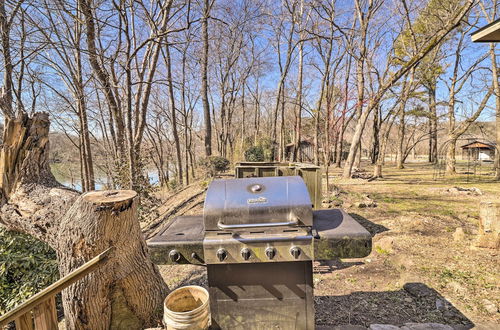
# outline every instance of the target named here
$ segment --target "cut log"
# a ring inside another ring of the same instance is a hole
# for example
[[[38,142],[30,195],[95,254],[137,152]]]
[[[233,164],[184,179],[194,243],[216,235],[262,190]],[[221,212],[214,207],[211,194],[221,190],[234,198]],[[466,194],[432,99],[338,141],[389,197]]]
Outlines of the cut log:
[[[118,191],[97,191],[86,193],[79,197],[61,221],[59,235],[60,244],[57,252],[60,263],[60,274],[64,276],[99,253],[112,246],[116,248],[108,263],[92,274],[63,291],[63,304],[66,315],[66,325],[68,329],[142,329],[148,326],[155,326],[161,322],[162,303],[169,290],[162,280],[157,267],[150,261],[145,242],[142,235],[137,217],[137,193],[128,189]]]
[[[488,201],[481,201],[480,208],[479,235],[476,242],[475,241],[475,246],[485,248],[500,249],[500,202],[487,200]]]

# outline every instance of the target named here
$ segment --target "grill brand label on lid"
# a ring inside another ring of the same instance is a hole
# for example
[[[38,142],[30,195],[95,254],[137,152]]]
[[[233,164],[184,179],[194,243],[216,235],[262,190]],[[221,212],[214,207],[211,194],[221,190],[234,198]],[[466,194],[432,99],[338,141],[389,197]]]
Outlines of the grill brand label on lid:
[[[261,196],[257,198],[251,198],[247,199],[247,204],[264,204],[268,202],[267,198]]]

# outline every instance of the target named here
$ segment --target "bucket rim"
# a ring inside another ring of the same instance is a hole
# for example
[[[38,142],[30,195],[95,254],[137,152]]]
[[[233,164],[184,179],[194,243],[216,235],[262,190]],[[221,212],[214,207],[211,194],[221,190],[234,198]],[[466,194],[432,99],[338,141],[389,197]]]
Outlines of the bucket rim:
[[[170,313],[174,313],[180,316],[186,315],[189,313],[194,313],[198,312],[208,305],[209,301],[209,292],[203,287],[195,285],[190,285],[186,286],[183,286],[175,289],[167,295],[167,296],[164,300],[163,306],[164,305],[165,312]],[[207,299],[206,301],[196,308],[192,310],[184,312],[175,312],[169,309],[166,304],[167,301],[171,296],[173,294],[177,291],[179,291],[183,289],[190,289],[188,288],[200,289],[206,295]]]

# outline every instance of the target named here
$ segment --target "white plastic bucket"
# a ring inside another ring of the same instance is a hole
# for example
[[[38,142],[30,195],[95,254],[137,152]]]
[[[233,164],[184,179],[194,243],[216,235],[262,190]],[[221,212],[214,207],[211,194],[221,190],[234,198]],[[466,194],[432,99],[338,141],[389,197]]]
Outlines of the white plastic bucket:
[[[209,294],[207,290],[199,286],[185,286],[172,291],[166,298],[164,302],[164,318],[163,320],[168,330],[176,330],[187,329],[191,330],[206,329],[210,326],[211,322],[209,302]]]

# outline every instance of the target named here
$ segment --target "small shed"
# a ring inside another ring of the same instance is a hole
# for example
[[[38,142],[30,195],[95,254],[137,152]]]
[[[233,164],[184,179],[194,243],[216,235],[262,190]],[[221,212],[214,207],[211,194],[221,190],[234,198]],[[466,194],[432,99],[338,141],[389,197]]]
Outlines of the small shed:
[[[496,148],[494,143],[476,140],[461,146],[462,150],[462,157],[463,159],[487,161],[493,161],[495,154],[495,150]]]
[[[303,162],[311,162],[311,164],[314,160],[314,142],[308,139],[304,139],[300,141],[300,142],[298,158],[298,161]],[[286,150],[286,159],[291,160],[292,160],[295,147],[295,143],[290,143],[285,146]]]

